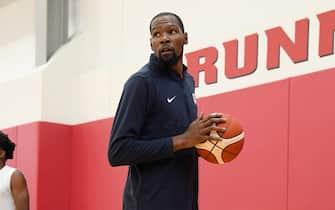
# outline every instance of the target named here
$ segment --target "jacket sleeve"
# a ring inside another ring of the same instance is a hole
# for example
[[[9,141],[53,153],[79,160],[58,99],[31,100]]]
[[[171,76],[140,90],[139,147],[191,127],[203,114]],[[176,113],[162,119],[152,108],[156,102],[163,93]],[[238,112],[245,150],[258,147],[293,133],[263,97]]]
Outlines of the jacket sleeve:
[[[145,121],[145,117],[148,109],[149,89],[145,78],[132,76],[125,84],[115,117],[108,147],[108,157],[109,161],[112,166],[129,165],[152,161],[170,157],[173,156],[173,146],[172,137],[161,138],[157,139],[148,139],[146,140],[140,139],[141,129]]]

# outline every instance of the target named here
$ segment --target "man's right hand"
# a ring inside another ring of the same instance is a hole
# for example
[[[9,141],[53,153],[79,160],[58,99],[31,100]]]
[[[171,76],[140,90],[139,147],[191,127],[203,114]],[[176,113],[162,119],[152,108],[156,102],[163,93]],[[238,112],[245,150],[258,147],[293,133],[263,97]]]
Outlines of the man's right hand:
[[[211,114],[206,117],[205,118],[203,113],[201,113],[200,116],[191,123],[186,131],[182,134],[173,137],[173,141],[174,151],[178,151],[179,150],[193,147],[198,144],[207,140],[216,140],[220,141],[223,140],[219,137],[210,136],[210,131],[213,130],[220,131],[224,132],[226,130],[223,128],[215,125],[225,122],[225,119],[223,118],[221,113],[215,113]]]

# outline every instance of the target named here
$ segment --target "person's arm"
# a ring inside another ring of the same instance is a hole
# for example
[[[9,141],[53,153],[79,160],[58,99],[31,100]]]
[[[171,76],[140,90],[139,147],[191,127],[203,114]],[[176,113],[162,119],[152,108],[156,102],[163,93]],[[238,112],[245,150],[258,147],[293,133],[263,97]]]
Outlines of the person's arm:
[[[12,174],[11,179],[11,190],[15,205],[16,209],[17,210],[29,210],[29,194],[27,185],[26,180],[24,176],[20,171],[17,170]]]
[[[146,114],[149,110],[150,90],[146,81],[144,78],[138,76],[136,77],[132,77],[126,82],[114,120],[108,148],[108,160],[112,166],[128,165],[152,161],[173,156],[173,146],[172,137],[146,140],[140,139],[141,131],[145,121]]]
[[[218,138],[209,136],[210,130],[214,129],[223,131],[224,129],[220,127],[216,127],[215,123],[223,122],[222,114],[215,114],[205,117],[202,115],[192,122],[184,133],[180,135],[156,139],[151,139],[147,140],[139,139],[141,131],[145,121],[146,114],[150,108],[150,90],[144,78],[138,77],[132,77],[125,85],[114,121],[108,149],[108,160],[112,166],[129,165],[157,160],[165,158],[172,157],[175,151],[190,148],[199,143],[208,139],[219,140]]]

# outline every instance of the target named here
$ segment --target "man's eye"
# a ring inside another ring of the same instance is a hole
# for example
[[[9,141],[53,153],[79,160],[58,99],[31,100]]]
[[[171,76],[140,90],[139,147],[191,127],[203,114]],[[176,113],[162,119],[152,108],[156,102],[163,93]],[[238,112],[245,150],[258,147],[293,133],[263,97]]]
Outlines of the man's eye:
[[[160,37],[160,33],[158,32],[157,32],[153,34],[153,37]]]
[[[177,32],[177,31],[173,29],[173,30],[170,31],[171,34],[176,34]]]

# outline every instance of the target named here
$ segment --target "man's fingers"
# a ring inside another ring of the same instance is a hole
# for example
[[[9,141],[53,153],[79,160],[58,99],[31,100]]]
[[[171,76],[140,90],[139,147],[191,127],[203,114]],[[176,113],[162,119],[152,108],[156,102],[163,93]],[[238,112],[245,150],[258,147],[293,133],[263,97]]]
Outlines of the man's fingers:
[[[204,113],[201,112],[197,119],[198,120],[202,120],[204,116]]]
[[[214,143],[218,141],[220,141],[224,140],[224,139],[218,136],[207,136],[203,139],[204,140],[200,142],[203,143],[206,141],[210,141]]]
[[[226,128],[214,126],[213,126],[209,129],[212,130],[213,130],[221,132],[225,132],[226,130]]]
[[[207,119],[214,118],[219,118],[223,116],[223,114],[221,113],[212,113],[208,115],[207,118]]]
[[[226,130],[226,129],[222,127],[212,126],[208,126],[210,127],[206,127],[201,130],[201,133],[205,135],[206,135],[212,131],[213,130],[223,132],[227,131]]]
[[[221,123],[224,123],[225,121],[225,119],[223,118],[211,118],[207,120],[202,122],[202,127],[206,127]]]
[[[211,114],[204,118],[206,119],[203,119],[203,122],[212,121],[210,120],[217,119],[224,119],[222,116],[224,115],[221,113],[213,113]]]
[[[213,118],[221,118],[222,117],[222,113],[213,113],[211,114],[210,114],[203,118],[202,120],[205,122]],[[203,112],[202,115],[204,115]]]

